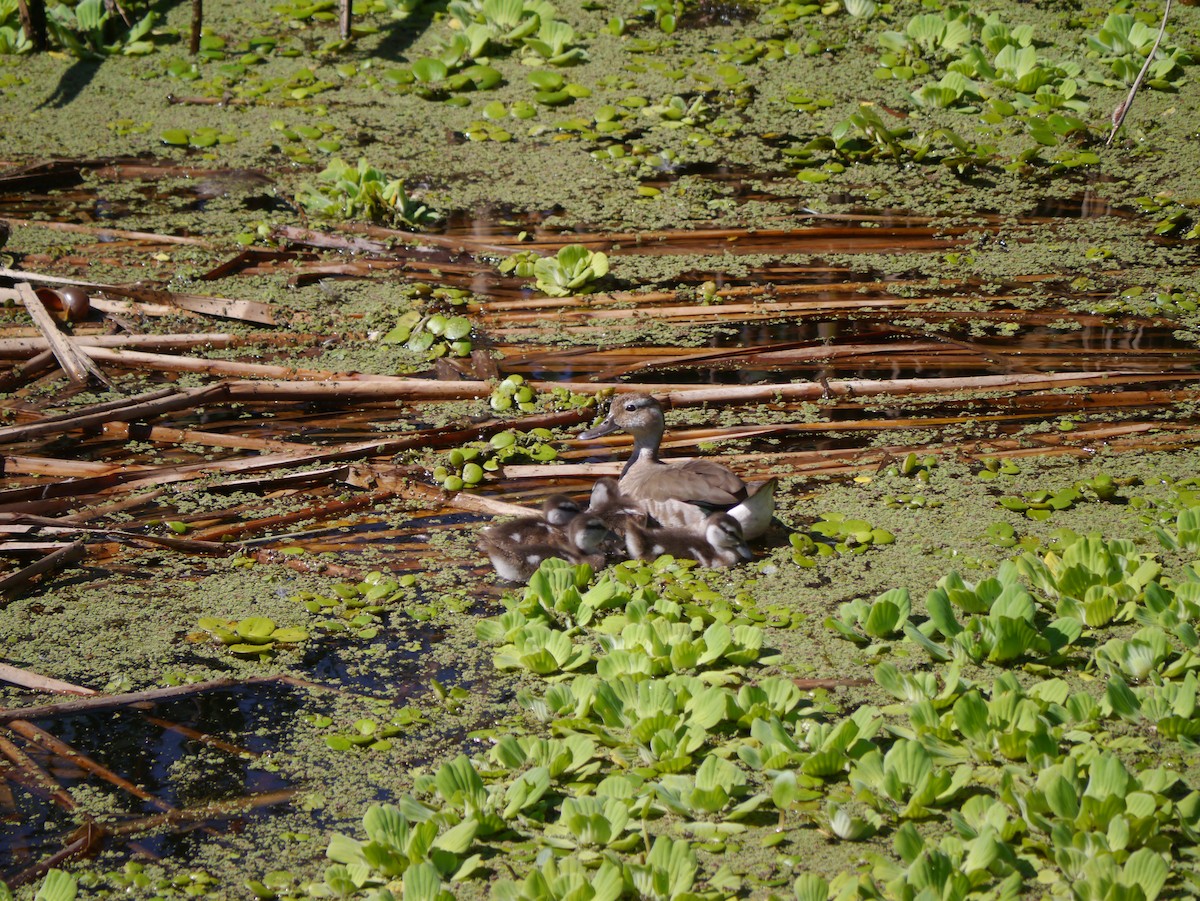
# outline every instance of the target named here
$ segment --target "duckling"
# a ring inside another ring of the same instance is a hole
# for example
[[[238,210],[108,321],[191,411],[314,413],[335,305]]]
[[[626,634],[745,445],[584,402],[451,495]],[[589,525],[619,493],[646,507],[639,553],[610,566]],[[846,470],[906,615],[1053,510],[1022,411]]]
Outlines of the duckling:
[[[591,439],[623,429],[634,437],[634,448],[618,482],[619,491],[664,526],[700,529],[711,512],[726,512],[740,523],[746,540],[758,538],[768,529],[773,515],[776,480],[772,478],[754,488],[721,464],[707,460],[664,462],[658,457],[665,426],[662,407],[656,399],[647,394],[629,394],[613,399],[607,418],[598,426],[580,433],[580,438]]]
[[[728,567],[740,561],[753,560],[753,554],[744,540],[740,523],[728,514],[718,512],[707,516],[700,532],[679,528],[649,528],[632,523],[625,533],[627,547],[630,557],[640,559],[654,559],[664,554],[679,558],[691,558],[710,568]]]
[[[573,518],[583,512],[579,504],[571,498],[561,494],[555,494],[546,498],[542,505],[542,515],[523,516],[509,521],[488,526],[484,531],[495,540],[515,542],[524,544],[541,542],[549,540],[562,540],[565,536],[563,529]]]
[[[540,539],[525,539],[519,535],[493,534],[491,529],[485,529],[479,536],[479,546],[488,556],[498,575],[505,580],[526,582],[545,559],[553,557],[564,559],[573,564],[587,563],[597,570],[602,569],[606,561],[602,545],[613,534],[599,517],[584,513],[573,517],[559,537],[551,535]]]
[[[604,545],[610,560],[626,559],[626,532],[631,523],[645,527],[648,523],[648,516],[636,503],[621,495],[618,486],[617,480],[612,478],[601,478],[594,483],[587,508],[587,512],[600,518],[615,536]]]

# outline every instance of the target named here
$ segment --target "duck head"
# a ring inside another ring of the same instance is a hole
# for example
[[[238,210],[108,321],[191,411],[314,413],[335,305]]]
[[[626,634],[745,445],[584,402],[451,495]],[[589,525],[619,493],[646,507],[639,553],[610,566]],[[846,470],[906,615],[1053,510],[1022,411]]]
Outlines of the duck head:
[[[745,540],[740,522],[732,516],[724,513],[714,513],[706,519],[704,533],[705,539],[714,550],[726,552],[731,551],[743,560],[749,561],[753,559],[753,554]]]
[[[652,396],[645,394],[629,394],[614,397],[610,404],[608,415],[598,426],[580,433],[579,438],[592,439],[618,431],[625,431],[635,438],[635,447],[650,447],[656,453],[665,428],[665,420],[661,404]]]
[[[563,528],[574,518],[582,512],[580,505],[573,499],[561,494],[548,496],[543,503],[542,509],[545,522],[553,526]]]

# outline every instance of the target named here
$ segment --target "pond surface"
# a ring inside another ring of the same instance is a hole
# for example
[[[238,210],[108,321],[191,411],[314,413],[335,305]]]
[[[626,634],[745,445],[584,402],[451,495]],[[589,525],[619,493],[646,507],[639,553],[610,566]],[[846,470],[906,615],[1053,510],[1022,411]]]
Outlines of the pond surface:
[[[501,83],[461,94],[411,81],[414,62],[445,50],[451,11],[439,4],[355,10],[373,30],[340,49],[322,18],[213,1],[204,9],[212,45],[194,62],[179,42],[190,10],[168,8],[154,53],[80,65],[49,55],[0,58],[0,217],[12,222],[0,286],[83,284],[92,313],[63,328],[113,385],[68,379],[15,293],[0,312],[0,528],[7,600],[0,608],[0,640],[11,665],[109,694],[200,680],[284,676],[316,687],[256,682],[138,709],[36,718],[33,724],[140,787],[144,799],[9,730],[0,796],[0,875],[32,887],[49,864],[94,877],[93,895],[126,887],[113,874],[131,861],[150,865],[159,893],[183,894],[171,879],[201,869],[213,879],[196,893],[232,898],[272,871],[289,871],[275,897],[307,897],[333,832],[357,835],[368,803],[399,798],[460,753],[485,755],[503,735],[548,734],[528,700],[542,682],[495,668],[485,620],[504,612],[506,591],[474,544],[481,525],[561,491],[580,498],[625,461],[629,440],[579,441],[613,390],[652,390],[668,407],[664,455],[717,457],[749,479],[777,478],[777,525],[749,565],[711,576],[706,605],[762,608],[773,663],[710,677],[754,684],[773,677],[825,680],[804,702],[829,718],[895,703],[876,678],[880,662],[951,678],[902,638],[851,644],[825,624],[847,604],[906,587],[918,626],[929,621],[922,599],[951,569],[979,579],[1019,552],[1060,553],[1064,530],[1130,539],[1180,580],[1190,559],[1159,537],[1193,501],[1199,468],[1200,288],[1194,141],[1200,115],[1186,100],[1200,20],[1194,7],[1176,11],[1160,58],[1180,61],[1141,95],[1111,149],[1109,112],[1127,90],[1094,42],[1109,12],[1003,1],[986,10],[1008,24],[1034,28],[1037,65],[1055,89],[1027,94],[976,73],[978,93],[938,107],[913,61],[942,77],[956,56],[909,42],[907,69],[887,57],[916,16],[953,12],[897,2],[860,19],[833,5],[679,3],[673,32],[650,5],[556,4],[588,55],[563,68],[542,64],[533,45],[491,48]],[[674,811],[650,830],[694,838],[707,890],[788,896],[804,865],[832,879],[872,852],[894,862],[898,816],[864,845],[833,841],[824,810],[850,798],[843,781],[812,802],[746,820],[748,835],[721,844]],[[367,160],[439,214],[427,225],[320,218],[303,200],[333,157]],[[1123,622],[1093,630],[1071,660],[973,663],[962,672],[983,687],[1004,673],[1102,695],[1092,650],[1133,631]],[[554,297],[499,264],[523,251],[549,257],[570,244],[608,254],[609,274],[583,292]],[[233,653],[200,624],[212,617],[234,624],[259,616],[308,635],[257,656]],[[1200,785],[1179,743],[1136,744],[1138,727],[1105,719],[1130,767],[1160,761]],[[820,524],[849,519],[894,540],[806,559],[797,535],[834,548]],[[464,447],[495,463],[474,491],[442,491]],[[513,846],[485,845],[526,874],[544,822]],[[529,75],[560,73],[572,87],[559,107],[538,99]],[[364,720],[393,731],[385,748],[339,747]],[[506,376],[526,378],[532,400],[506,409],[494,393]],[[0,708],[48,704],[53,694],[4,685]],[[466,347],[424,328],[437,319],[467,318]],[[500,460],[488,440],[513,429],[527,452]],[[37,575],[28,567],[79,539],[76,557]],[[602,766],[636,770],[636,752],[616,741]],[[454,887],[478,898],[505,872]],[[941,810],[917,826],[933,837],[948,825]],[[395,581],[381,604],[365,599],[379,579]],[[188,815],[164,827],[164,805]],[[738,884],[717,879],[728,859]]]

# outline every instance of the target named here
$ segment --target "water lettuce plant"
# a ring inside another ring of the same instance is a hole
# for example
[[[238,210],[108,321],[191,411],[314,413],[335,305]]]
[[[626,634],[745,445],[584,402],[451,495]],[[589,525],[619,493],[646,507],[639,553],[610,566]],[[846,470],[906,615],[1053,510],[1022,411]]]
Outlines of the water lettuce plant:
[[[274,621],[266,617],[255,616],[239,620],[231,620],[214,617],[202,617],[197,623],[198,627],[215,638],[232,653],[244,656],[268,656],[274,652],[277,645],[293,645],[308,640],[309,634],[306,630],[296,627],[277,627]]]
[[[410,197],[402,180],[389,178],[362,158],[355,167],[336,157],[318,175],[318,185],[304,185],[295,197],[310,215],[331,219],[360,219],[418,228],[435,220],[438,215],[424,204]]]
[[[560,410],[585,409],[594,406],[610,392],[604,391],[593,394],[575,392],[557,384],[548,390],[538,391],[519,374],[510,374],[498,383],[489,397],[489,406],[494,413],[516,412],[527,413],[541,409]]]
[[[401,315],[394,326],[379,339],[382,344],[404,345],[407,349],[423,355],[427,359],[436,359],[443,356],[464,357],[469,356],[473,348],[470,337],[472,330],[471,320],[465,316],[447,316],[441,313],[423,314],[413,309]]]
[[[448,491],[456,491],[477,486],[485,477],[487,473],[498,472],[505,463],[548,463],[558,458],[558,452],[552,444],[553,434],[549,429],[538,427],[525,432],[511,429],[495,433],[486,441],[479,441],[450,450],[433,469],[432,474],[435,481]]]
[[[534,287],[548,296],[566,296],[571,294],[588,293],[597,289],[597,283],[609,272],[608,259],[604,252],[590,250],[582,245],[575,244],[562,247],[553,257],[539,257],[533,264]]]
[[[114,18],[112,10],[103,0],[81,0],[76,4],[56,3],[46,8],[46,22],[49,33],[69,54],[81,59],[96,58],[115,54],[142,55],[154,52],[154,43],[146,39],[157,19],[155,11],[148,11],[130,27],[119,26],[120,17]]]

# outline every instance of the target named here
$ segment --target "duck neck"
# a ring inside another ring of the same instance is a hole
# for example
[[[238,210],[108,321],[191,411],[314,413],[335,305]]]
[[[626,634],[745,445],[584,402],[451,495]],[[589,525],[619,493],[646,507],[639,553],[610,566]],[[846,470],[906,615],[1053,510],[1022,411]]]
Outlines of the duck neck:
[[[635,441],[632,452],[622,471],[622,476],[628,473],[632,467],[640,463],[657,464],[661,462],[658,455],[658,441],[651,443],[638,436]]]

